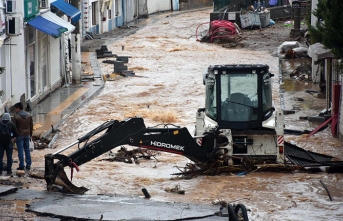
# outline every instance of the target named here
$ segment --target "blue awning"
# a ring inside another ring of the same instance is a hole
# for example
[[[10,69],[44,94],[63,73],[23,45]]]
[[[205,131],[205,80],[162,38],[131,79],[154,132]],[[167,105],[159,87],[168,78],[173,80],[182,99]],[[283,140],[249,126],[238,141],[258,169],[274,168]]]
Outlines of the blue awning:
[[[76,8],[68,3],[62,0],[57,0],[53,2],[51,2],[51,5],[71,18],[71,23],[74,24],[81,18],[81,11]]]
[[[61,34],[67,31],[68,31],[68,29],[50,21],[46,19],[41,16],[38,16],[33,19],[29,21],[28,22],[29,25],[43,32],[52,36],[53,37],[57,38],[61,36]]]
[[[49,11],[46,12],[40,15],[41,16],[45,19],[50,21],[58,25],[59,25],[68,29],[68,31],[64,32],[64,34],[68,34],[74,31],[75,30],[75,26],[59,17],[55,14]]]

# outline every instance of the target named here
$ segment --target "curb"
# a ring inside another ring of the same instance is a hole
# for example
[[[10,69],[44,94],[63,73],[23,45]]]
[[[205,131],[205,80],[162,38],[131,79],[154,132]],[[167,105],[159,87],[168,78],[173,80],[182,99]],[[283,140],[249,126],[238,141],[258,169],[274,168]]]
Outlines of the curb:
[[[81,104],[70,113],[65,115],[54,127],[56,129],[63,123],[77,110],[82,107],[97,95],[99,94],[102,89],[103,89],[105,84],[101,70],[100,65],[95,52],[89,52],[90,60],[90,66],[91,66],[95,77],[93,78],[99,78],[101,82],[97,90],[96,90],[85,99],[83,100]],[[41,136],[43,139],[50,135],[52,133],[52,129],[49,130],[41,135]],[[49,148],[55,140],[58,135],[58,133],[56,133],[53,138],[49,144]]]

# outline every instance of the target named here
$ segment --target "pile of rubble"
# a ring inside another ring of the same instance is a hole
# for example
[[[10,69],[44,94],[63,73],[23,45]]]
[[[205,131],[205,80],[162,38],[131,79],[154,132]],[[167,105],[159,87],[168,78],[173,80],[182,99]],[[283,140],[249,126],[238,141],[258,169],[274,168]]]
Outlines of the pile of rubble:
[[[121,162],[132,164],[132,163],[139,164],[141,159],[149,160],[153,158],[156,159],[156,156],[160,154],[158,151],[148,150],[149,149],[136,148],[132,150],[128,150],[126,147],[122,146],[116,153],[114,153],[110,151],[109,158],[106,158],[102,160],[107,161],[114,162],[112,161]]]
[[[296,67],[296,68],[291,74],[290,72],[290,77],[293,79],[303,81],[312,81],[312,77],[311,72],[312,68],[311,65],[307,64],[301,64],[300,66]]]
[[[128,70],[128,68],[126,64],[128,64],[130,56],[119,56],[115,54],[108,50],[107,46],[101,46],[101,48],[100,49],[96,49],[97,57],[98,58],[113,57],[116,59],[114,60],[104,60],[101,62],[109,64],[113,64],[113,72],[104,75],[104,80],[106,81],[117,80],[118,78],[127,77],[133,77],[136,75],[135,74],[132,70]]]

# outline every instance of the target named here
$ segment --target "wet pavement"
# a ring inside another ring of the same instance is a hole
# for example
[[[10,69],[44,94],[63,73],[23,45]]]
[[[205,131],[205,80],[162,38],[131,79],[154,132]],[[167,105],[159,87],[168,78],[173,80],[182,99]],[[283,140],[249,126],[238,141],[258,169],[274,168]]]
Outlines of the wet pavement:
[[[34,124],[34,130],[33,135],[39,137],[46,137],[51,133],[53,129],[57,129],[64,121],[68,117],[84,104],[95,96],[104,86],[104,82],[98,60],[95,52],[82,52],[83,54],[82,59],[83,69],[92,72],[86,75],[81,75],[81,83],[62,87],[54,91],[47,97],[34,106],[32,112]]]
[[[19,189],[13,186],[8,186],[4,187],[0,186],[0,202],[14,200],[18,202],[35,199],[32,203],[24,205],[26,211],[33,212],[50,220],[135,220],[139,221],[146,220],[190,220],[215,221],[226,220],[229,218],[224,216],[228,212],[223,210],[222,211],[223,216],[218,215],[220,211],[220,206],[216,205],[201,205],[185,203],[179,203],[163,201],[156,201],[151,199],[147,199],[142,196],[132,196],[128,197],[115,195],[111,196],[107,195],[69,195],[58,193],[25,189]]]

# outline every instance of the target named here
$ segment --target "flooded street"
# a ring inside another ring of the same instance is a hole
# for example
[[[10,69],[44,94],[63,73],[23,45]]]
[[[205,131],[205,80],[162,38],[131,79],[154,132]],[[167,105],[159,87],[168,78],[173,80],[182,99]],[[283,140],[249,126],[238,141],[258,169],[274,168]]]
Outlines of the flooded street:
[[[121,120],[137,116],[143,117],[147,127],[166,122],[185,127],[193,134],[197,109],[205,106],[205,87],[203,83],[203,73],[209,65],[222,64],[268,64],[273,75],[273,102],[276,109],[296,110],[295,114],[285,115],[286,128],[302,130],[313,130],[320,124],[298,119],[302,116],[314,116],[325,108],[326,102],[304,91],[317,88],[309,82],[294,82],[285,74],[283,81],[283,102],[280,98],[279,59],[271,54],[272,48],[258,50],[258,46],[235,49],[224,48],[216,44],[201,43],[196,41],[195,32],[198,25],[209,21],[210,9],[177,14],[173,16],[166,14],[161,14],[147,20],[148,25],[131,35],[115,41],[108,45],[108,49],[119,56],[129,56],[128,69],[134,71],[138,77],[125,78],[115,81],[108,81],[100,94],[66,120],[60,127],[61,132],[55,143],[55,149],[47,149],[35,151],[33,157],[33,167],[44,168],[44,154],[52,153],[74,142],[80,137],[111,118]],[[243,203],[250,210],[248,219],[254,221],[277,220],[299,220],[334,221],[343,220],[343,174],[313,173],[274,173],[270,172],[250,173],[245,175],[225,174],[214,176],[201,176],[190,179],[180,179],[170,174],[179,172],[177,167],[182,168],[191,161],[182,156],[162,152],[153,160],[141,160],[139,164],[130,164],[119,162],[111,162],[102,160],[109,157],[109,152],[81,166],[78,173],[74,172],[73,183],[78,186],[84,186],[90,189],[86,194],[122,195],[138,198],[143,197],[141,189],[146,188],[154,200],[189,203],[210,204],[215,200],[219,199],[234,203]],[[308,150],[335,156],[343,156],[343,149],[341,143],[331,135],[330,129],[328,128],[311,137],[290,135],[286,136],[286,140]],[[103,74],[110,74],[113,70],[113,64],[100,63]],[[178,185],[186,194],[167,193],[166,188],[172,188]],[[42,181],[29,188],[44,189],[46,184]],[[328,195],[320,181],[325,183],[334,201],[329,200]],[[287,31],[280,25],[280,35]],[[65,153],[69,153],[77,149],[76,145]],[[291,70],[295,67],[285,65],[285,69]],[[297,97],[305,99],[301,103]],[[67,167],[66,172],[70,175]]]

